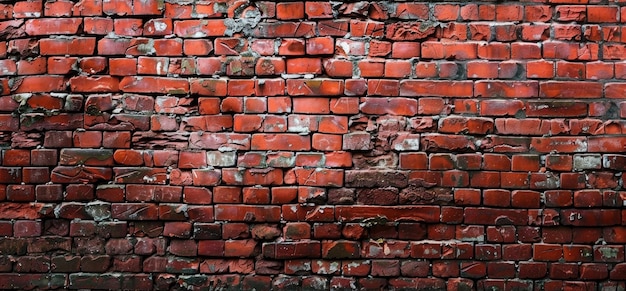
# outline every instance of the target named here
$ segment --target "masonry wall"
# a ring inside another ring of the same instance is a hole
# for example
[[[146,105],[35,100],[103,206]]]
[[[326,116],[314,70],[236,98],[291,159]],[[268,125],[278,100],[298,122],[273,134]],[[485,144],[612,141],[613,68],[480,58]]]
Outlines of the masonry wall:
[[[220,289],[293,290],[296,285],[306,289],[531,290],[625,290],[626,199],[622,173],[626,168],[626,81],[626,40],[622,35],[626,13],[623,1],[553,0],[490,2],[402,2],[101,0],[1,1],[0,6],[0,186],[0,289]]]

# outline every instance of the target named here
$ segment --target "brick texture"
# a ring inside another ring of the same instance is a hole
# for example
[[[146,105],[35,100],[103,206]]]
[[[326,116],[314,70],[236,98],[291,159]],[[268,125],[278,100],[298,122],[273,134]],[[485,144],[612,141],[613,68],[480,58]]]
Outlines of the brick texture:
[[[623,189],[626,166],[626,49],[624,1],[566,0],[508,1],[311,1],[37,0],[0,2],[0,289],[98,289],[291,290],[298,288],[321,290],[386,289],[415,290],[625,290],[626,193]]]

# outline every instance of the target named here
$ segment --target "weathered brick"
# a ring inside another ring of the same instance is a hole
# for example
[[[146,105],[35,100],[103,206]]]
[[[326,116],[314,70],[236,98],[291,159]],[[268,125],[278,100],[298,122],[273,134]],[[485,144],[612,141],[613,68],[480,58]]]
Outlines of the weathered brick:
[[[626,107],[623,101],[626,73],[623,27],[626,11],[620,4],[583,0],[551,0],[540,3],[329,2],[325,1],[263,2],[233,1],[28,0],[0,2],[0,165],[0,236],[0,289],[149,289],[367,289],[500,290],[623,289],[625,222],[623,181]]]

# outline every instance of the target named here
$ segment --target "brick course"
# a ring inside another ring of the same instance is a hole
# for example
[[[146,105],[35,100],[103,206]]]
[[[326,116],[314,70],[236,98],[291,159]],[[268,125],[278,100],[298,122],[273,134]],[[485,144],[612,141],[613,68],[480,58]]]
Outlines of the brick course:
[[[388,289],[421,290],[623,290],[625,286],[626,198],[622,173],[626,168],[626,38],[621,37],[626,10],[622,2],[585,0],[396,2],[261,1],[29,0],[0,2],[0,283],[0,289],[197,289],[292,290],[296,286],[316,290]]]

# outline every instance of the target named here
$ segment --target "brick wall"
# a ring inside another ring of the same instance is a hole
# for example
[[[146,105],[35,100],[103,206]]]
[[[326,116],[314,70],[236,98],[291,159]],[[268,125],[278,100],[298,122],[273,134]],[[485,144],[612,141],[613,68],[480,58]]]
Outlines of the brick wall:
[[[626,40],[621,36],[626,16],[624,1],[588,0],[552,0],[492,2],[399,2],[98,0],[0,1],[0,144],[3,148],[0,171],[0,289],[59,288],[153,289],[220,288],[292,289],[297,285],[312,289],[532,290],[621,290],[625,289],[626,200],[622,173],[626,168],[626,81]]]

